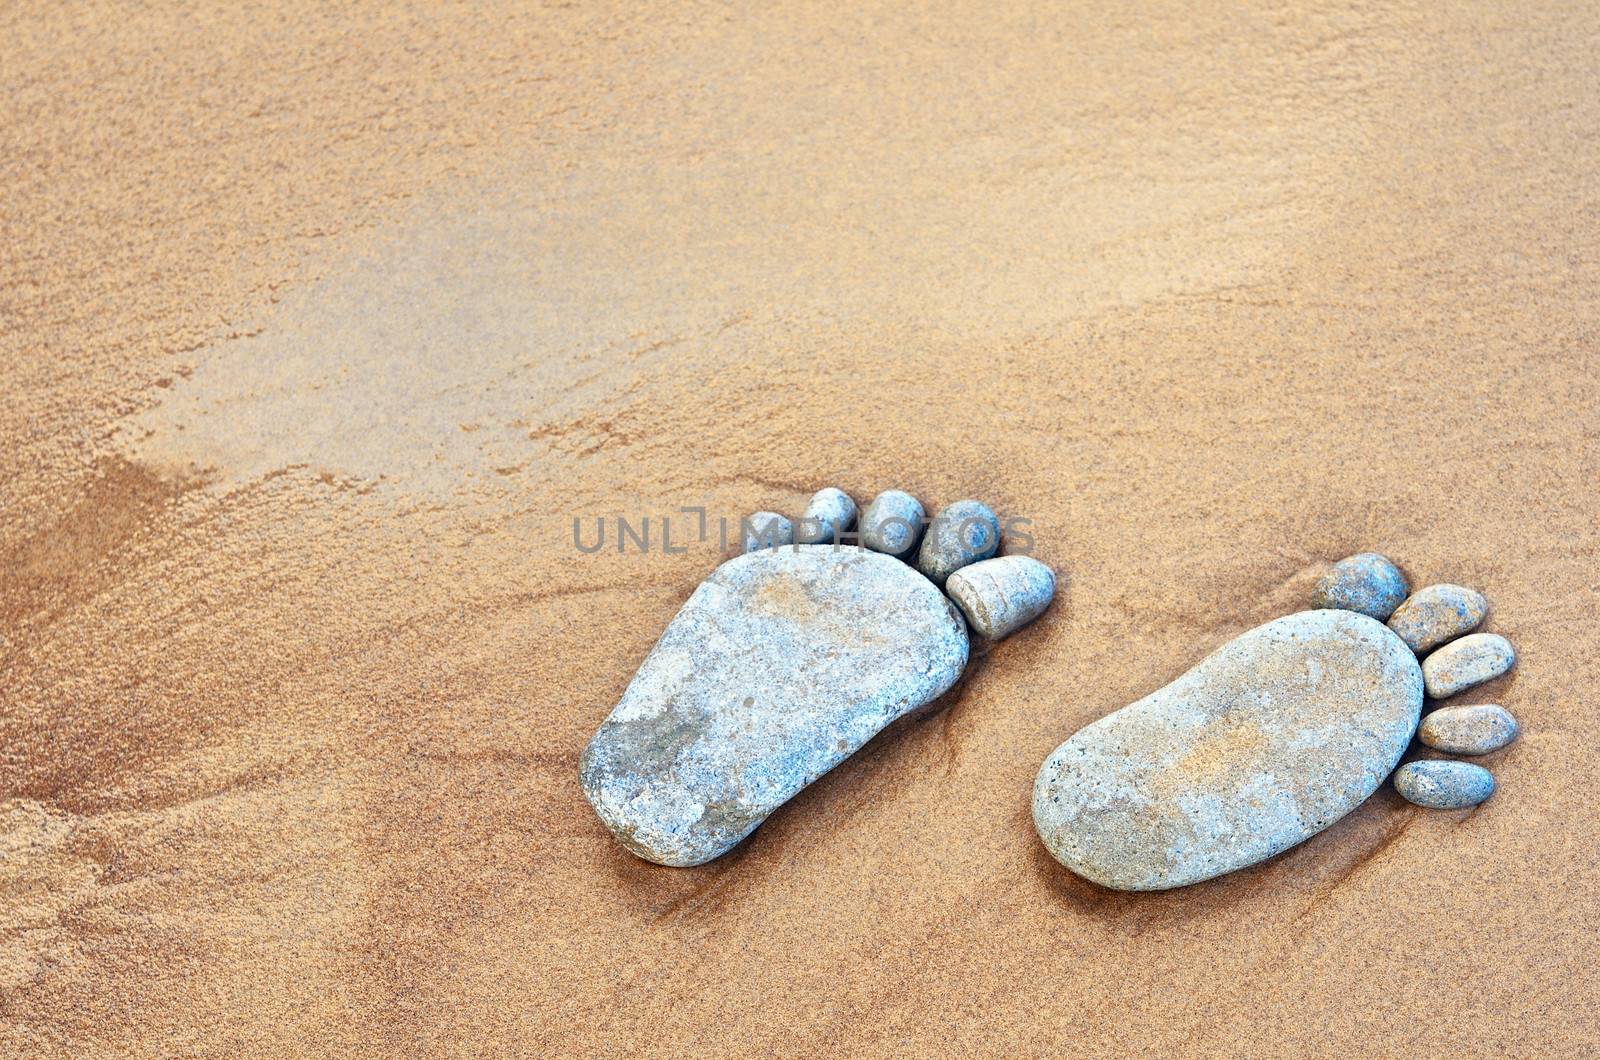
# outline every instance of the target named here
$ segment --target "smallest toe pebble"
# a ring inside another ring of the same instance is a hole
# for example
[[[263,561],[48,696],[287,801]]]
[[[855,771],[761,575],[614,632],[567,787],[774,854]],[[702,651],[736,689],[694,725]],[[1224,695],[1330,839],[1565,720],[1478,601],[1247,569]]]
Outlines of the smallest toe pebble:
[[[1441,644],[1470,632],[1482,622],[1487,613],[1487,602],[1483,595],[1469,588],[1447,583],[1424,587],[1405,600],[1390,617],[1387,624],[1415,653],[1424,653]]]
[[[758,512],[746,518],[742,525],[743,551],[747,553],[761,549],[794,544],[794,529],[789,519],[776,513],[768,512]]]
[[[983,637],[998,640],[1023,627],[1044,612],[1052,600],[1055,588],[1055,577],[1050,567],[1030,557],[1018,555],[993,558],[964,567],[950,575],[946,583],[946,593],[957,603],[972,629]]]
[[[920,502],[911,494],[898,490],[889,490],[881,493],[870,503],[861,516],[861,543],[868,549],[903,558],[916,548],[922,535],[925,512]]]
[[[1479,633],[1466,636],[1442,646],[1425,657],[1421,664],[1426,691],[1429,697],[1437,699],[1448,697],[1504,674],[1515,664],[1515,651],[1505,638],[1495,634]]]
[[[1361,553],[1338,561],[1317,583],[1313,597],[1313,607],[1355,611],[1384,622],[1406,598],[1408,589],[1406,580],[1397,567],[1384,556],[1374,553]]]
[[[829,487],[819,491],[813,495],[800,522],[797,540],[803,543],[821,543],[834,542],[853,526],[857,513],[857,506],[850,496],[837,488]]]
[[[1475,806],[1490,797],[1495,789],[1494,779],[1488,770],[1478,765],[1457,761],[1421,760],[1408,763],[1397,770],[1394,779],[1395,788],[1405,799],[1419,806],[1436,809],[1457,809]]]
[[[1514,717],[1501,706],[1492,703],[1439,709],[1427,715],[1419,727],[1418,738],[1425,745],[1445,752],[1475,755],[1490,753],[1511,743],[1518,734],[1518,725]]]
[[[948,577],[958,569],[996,555],[1000,541],[999,521],[992,510],[978,501],[969,499],[955,502],[942,510],[929,526],[918,554],[916,568],[936,584],[943,588]]]

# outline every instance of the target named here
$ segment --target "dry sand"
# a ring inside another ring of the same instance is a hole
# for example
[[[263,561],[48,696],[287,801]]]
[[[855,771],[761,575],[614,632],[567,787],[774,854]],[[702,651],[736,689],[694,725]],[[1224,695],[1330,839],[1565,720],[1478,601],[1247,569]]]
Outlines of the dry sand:
[[[1593,1055],[1600,1047],[1597,487],[1600,483],[1600,15],[1590,4],[1532,14],[1522,5],[1037,5],[793,4],[763,16],[670,3],[334,13],[317,4],[203,12],[21,3],[0,17],[0,1051],[8,1055],[1158,1053]],[[779,812],[734,855],[695,871],[647,866],[612,843],[580,795],[575,759],[679,604],[719,558],[715,540],[678,555],[575,551],[571,519],[788,510],[825,483],[865,498],[898,486],[935,505],[971,495],[1024,518],[1065,584],[1048,617],[978,661],[938,714],[895,728]],[[1517,673],[1467,699],[1506,703],[1526,734],[1491,760],[1502,790],[1476,812],[1428,813],[1384,790],[1335,828],[1268,864],[1176,893],[1120,896],[1078,881],[1048,859],[1030,827],[1029,786],[1043,756],[1078,726],[1167,682],[1237,631],[1304,605],[1322,562],[1368,547],[1396,557],[1414,581],[1477,585],[1521,655]]]

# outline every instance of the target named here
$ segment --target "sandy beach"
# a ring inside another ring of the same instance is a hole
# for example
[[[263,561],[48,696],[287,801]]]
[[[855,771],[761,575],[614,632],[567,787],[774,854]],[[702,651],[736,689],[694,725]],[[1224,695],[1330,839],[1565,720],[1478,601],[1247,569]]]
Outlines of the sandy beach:
[[[646,4],[362,9],[9,4],[0,18],[0,737],[0,1053],[10,1056],[1594,1055],[1600,1048],[1600,711],[1600,10],[1503,4],[787,5],[756,13],[655,1]],[[934,507],[973,496],[1027,525],[1061,587],[1045,617],[975,660],[935,712],[899,723],[782,808],[733,854],[697,869],[654,867],[614,843],[579,789],[577,757],[681,603],[726,555],[718,525],[763,508],[793,514],[828,484],[865,500],[896,487]],[[1515,711],[1524,735],[1488,759],[1500,789],[1474,811],[1425,811],[1385,787],[1334,827],[1268,863],[1174,892],[1119,894],[1080,880],[1049,858],[1030,821],[1030,786],[1045,755],[1079,727],[1166,684],[1239,632],[1303,607],[1327,562],[1369,548],[1393,557],[1416,586],[1453,581],[1485,592],[1518,668],[1467,697]],[[617,547],[616,519],[651,527],[650,547]]]

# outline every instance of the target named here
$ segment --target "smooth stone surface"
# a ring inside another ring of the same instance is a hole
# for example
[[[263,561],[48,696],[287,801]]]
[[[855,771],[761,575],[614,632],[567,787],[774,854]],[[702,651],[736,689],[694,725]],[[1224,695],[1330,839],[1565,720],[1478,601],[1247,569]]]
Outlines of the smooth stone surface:
[[[998,550],[1000,542],[1000,529],[997,517],[987,506],[975,500],[959,500],[948,506],[937,515],[928,528],[919,550],[916,568],[942,588],[950,574],[964,566],[992,557]]]
[[[1344,609],[1369,616],[1381,622],[1385,621],[1406,598],[1408,591],[1406,579],[1396,566],[1384,556],[1376,553],[1360,553],[1339,561],[1318,581],[1313,594],[1313,606],[1317,608]]]
[[[1477,805],[1491,796],[1496,788],[1493,776],[1487,769],[1472,763],[1442,760],[1421,760],[1408,763],[1395,772],[1394,787],[1405,799],[1417,805],[1434,809],[1460,809]]]
[[[747,553],[761,549],[777,547],[794,543],[794,530],[791,521],[780,514],[769,512],[756,512],[742,522],[743,551]]]
[[[1518,736],[1519,728],[1514,717],[1501,706],[1492,703],[1439,709],[1427,715],[1419,725],[1418,738],[1423,744],[1445,752],[1474,755],[1490,753],[1511,743]]]
[[[860,518],[861,545],[872,550],[902,558],[914,550],[920,541],[924,528],[925,511],[922,505],[914,496],[898,489],[881,492],[868,506]]]
[[[852,754],[889,723],[928,704],[953,684],[968,661],[968,636],[958,611],[927,579],[893,557],[850,546],[800,545],[737,556],[714,571],[684,604],[580,757],[580,783],[602,821],[630,851],[650,861],[678,867],[703,863],[731,849],[782,803]]]
[[[959,569],[947,578],[945,590],[961,609],[972,631],[991,640],[1001,639],[1034,620],[1047,609],[1055,592],[1055,575],[1049,566],[1028,556],[1015,555],[987,559]]]
[[[1429,654],[1421,663],[1427,694],[1433,698],[1445,698],[1500,676],[1513,668],[1515,661],[1514,648],[1504,637],[1489,633],[1475,633],[1448,643]]]
[[[1452,584],[1437,584],[1420,589],[1405,600],[1389,618],[1387,623],[1416,653],[1423,654],[1435,647],[1472,631],[1483,621],[1487,614],[1488,606],[1486,598],[1475,590]]]
[[[835,542],[854,525],[857,514],[857,506],[850,496],[837,488],[830,487],[817,491],[810,500],[797,528],[795,540],[799,543],[824,543]]]
[[[1422,679],[1414,654],[1382,623],[1347,610],[1316,610],[1289,615],[1241,634],[1164,688],[1081,729],[1046,758],[1032,795],[1035,826],[1053,857],[1086,879],[1120,890],[1157,890],[1199,882],[1270,858],[1326,828],[1365,800],[1389,774],[1411,740],[1422,705]]]

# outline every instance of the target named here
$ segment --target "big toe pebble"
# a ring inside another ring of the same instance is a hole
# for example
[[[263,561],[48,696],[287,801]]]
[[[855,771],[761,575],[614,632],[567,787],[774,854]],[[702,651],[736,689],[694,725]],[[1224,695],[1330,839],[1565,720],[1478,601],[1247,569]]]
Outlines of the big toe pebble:
[[[1422,760],[1408,763],[1395,772],[1394,782],[1396,789],[1405,799],[1419,806],[1436,809],[1460,809],[1477,805],[1493,795],[1495,785],[1492,774],[1481,766],[1465,762],[1441,760]]]
[[[989,558],[997,552],[1000,542],[1000,530],[998,520],[992,510],[978,501],[969,499],[955,502],[941,511],[929,526],[918,554],[916,568],[936,584],[943,587],[949,575],[962,567]]]
[[[1422,671],[1428,696],[1437,699],[1449,697],[1504,674],[1514,667],[1516,653],[1508,640],[1496,634],[1478,633],[1459,638],[1433,651],[1422,661]]]
[[[1387,624],[1418,654],[1426,653],[1435,647],[1472,631],[1482,622],[1487,613],[1488,605],[1484,596],[1472,589],[1452,584],[1437,584],[1419,590],[1404,601],[1389,618]]]
[[[968,660],[969,638],[957,609],[928,580],[894,558],[851,546],[800,545],[740,555],[716,569],[684,604],[580,757],[580,783],[601,820],[631,852],[656,863],[678,866],[700,864],[731,849],[779,806],[855,751],[889,723],[928,704],[954,683]]]
[[[911,494],[898,490],[889,490],[881,493],[871,502],[862,514],[860,522],[861,544],[871,550],[903,558],[917,547],[922,535],[925,512],[920,502]]]
[[[1403,575],[1395,565],[1384,556],[1374,553],[1361,553],[1339,561],[1317,583],[1313,596],[1313,607],[1347,610],[1366,615],[1383,623],[1407,597],[1407,584]]]
[[[1355,808],[1386,779],[1413,736],[1423,698],[1416,658],[1392,632],[1375,620],[1344,610],[1318,610],[1287,616],[1241,634],[1166,687],[1081,729],[1051,754],[1037,776],[1032,804],[1035,826],[1051,854],[1071,870],[1105,886],[1126,890],[1155,890],[1193,883],[1259,862],[1305,840]]]
[[[1048,608],[1055,592],[1055,575],[1049,566],[1028,556],[1015,555],[992,558],[961,568],[949,576],[945,587],[947,593],[961,609],[973,631],[990,640],[998,640],[1030,623]]]
[[[1514,717],[1501,706],[1492,703],[1435,710],[1424,718],[1419,726],[1418,737],[1423,744],[1445,752],[1476,755],[1490,753],[1511,743],[1518,734],[1518,726]]]

